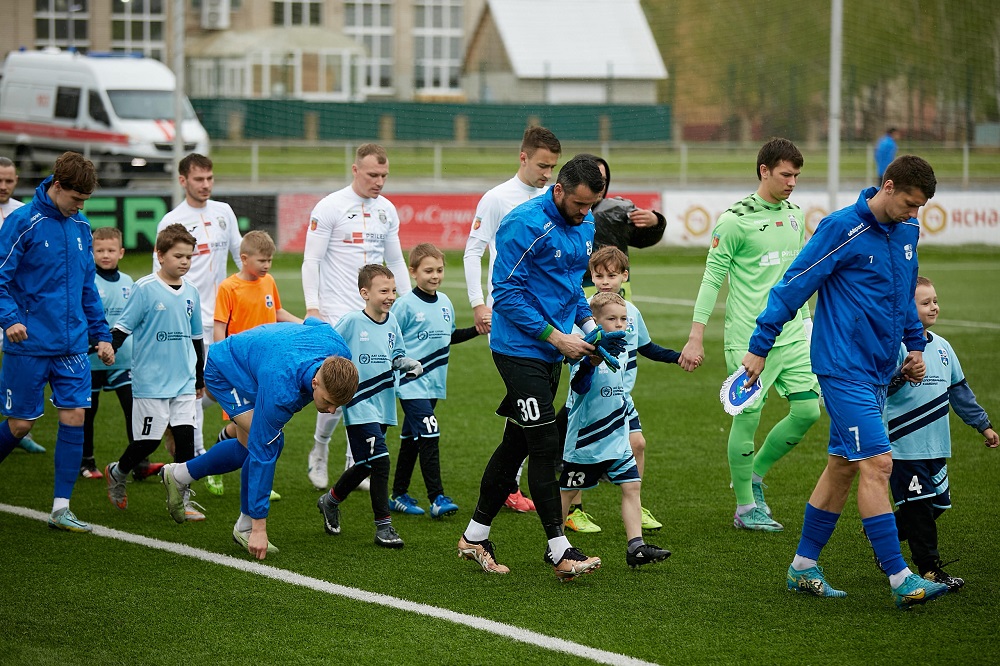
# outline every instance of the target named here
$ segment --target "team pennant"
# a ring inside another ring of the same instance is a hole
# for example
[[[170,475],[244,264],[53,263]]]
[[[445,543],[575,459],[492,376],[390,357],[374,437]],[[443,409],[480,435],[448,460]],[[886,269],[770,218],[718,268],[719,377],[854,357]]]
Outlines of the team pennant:
[[[759,377],[748,389],[745,385],[747,380],[746,368],[741,366],[738,370],[728,377],[723,384],[720,391],[720,399],[726,412],[731,415],[737,415],[760,398],[762,385]]]

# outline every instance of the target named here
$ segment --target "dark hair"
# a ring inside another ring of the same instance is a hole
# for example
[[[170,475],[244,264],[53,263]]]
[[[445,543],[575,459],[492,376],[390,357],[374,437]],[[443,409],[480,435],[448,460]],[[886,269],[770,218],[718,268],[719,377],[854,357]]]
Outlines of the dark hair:
[[[588,154],[579,154],[567,161],[560,170],[557,179],[557,184],[561,185],[563,191],[567,193],[573,192],[581,183],[589,188],[593,193],[601,193],[604,189],[605,181],[599,170],[598,163],[594,157]]]
[[[76,152],[64,152],[56,161],[53,168],[53,181],[59,183],[62,189],[75,191],[81,194],[90,194],[96,189],[98,180],[96,168],[91,160]]]
[[[12,167],[16,167],[15,163],[9,158],[4,156],[0,156],[0,168]]]
[[[213,171],[213,163],[211,159],[203,155],[192,153],[182,158],[179,163],[178,170],[179,175],[186,177],[190,174],[192,167],[196,167],[203,170]]]
[[[935,195],[937,181],[931,165],[924,159],[914,155],[904,155],[897,158],[886,167],[883,177],[882,185],[891,180],[897,190],[905,192],[914,189],[918,189],[929,199]]]
[[[544,148],[557,155],[561,155],[561,144],[554,134],[549,130],[540,126],[532,126],[525,130],[520,148],[529,158],[540,148]]]
[[[599,268],[620,273],[629,270],[629,262],[628,255],[614,245],[607,245],[593,252],[588,263],[588,269],[592,274]]]
[[[196,240],[194,236],[188,232],[184,225],[178,223],[174,223],[167,226],[157,235],[155,245],[156,252],[160,254],[165,254],[177,244],[181,243],[191,245],[193,249],[196,245]]]
[[[606,199],[610,185],[610,167],[607,161],[601,157],[587,153],[582,153],[581,156],[589,157],[599,164],[604,166],[605,174],[605,184],[602,193],[602,199]]]
[[[359,289],[370,289],[374,277],[380,275],[390,279],[395,279],[392,271],[386,266],[379,264],[366,264],[359,270],[358,285]]]
[[[762,180],[760,170],[762,165],[772,170],[783,161],[788,161],[796,168],[801,168],[804,163],[803,155],[791,140],[778,137],[773,137],[760,148],[757,156],[756,173],[758,180]]]

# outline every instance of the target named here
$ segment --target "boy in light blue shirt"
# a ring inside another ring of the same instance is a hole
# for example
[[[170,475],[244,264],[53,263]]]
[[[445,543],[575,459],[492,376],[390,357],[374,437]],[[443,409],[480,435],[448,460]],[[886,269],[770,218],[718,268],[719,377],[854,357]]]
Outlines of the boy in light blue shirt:
[[[948,416],[950,405],[965,423],[983,434],[988,448],[996,448],[1000,441],[986,413],[978,403],[966,380],[958,358],[948,341],[929,332],[939,314],[937,295],[932,282],[923,276],[916,278],[915,301],[927,344],[923,356],[927,371],[920,382],[907,382],[899,372],[889,385],[886,412],[893,463],[890,486],[897,509],[895,515],[900,541],[908,541],[915,564],[924,578],[947,585],[951,591],[961,588],[965,580],[945,573],[939,554],[936,519],[951,506],[947,460],[951,455],[951,440]],[[901,347],[898,362],[901,367],[906,357],[905,347]]]
[[[364,310],[351,312],[338,320],[334,327],[347,343],[358,369],[358,387],[353,399],[343,409],[349,443],[355,463],[347,468],[333,487],[319,498],[317,505],[323,517],[325,531],[330,535],[340,534],[339,504],[365,479],[370,477],[370,494],[376,530],[374,541],[375,545],[388,548],[402,548],[404,543],[392,526],[389,505],[388,485],[390,462],[385,440],[386,427],[396,425],[396,372],[401,371],[407,377],[417,377],[422,373],[421,363],[406,356],[402,333],[390,309],[395,299],[395,280],[391,271],[383,265],[369,264],[361,268],[358,279],[359,291],[365,302]]]
[[[393,511],[422,516],[425,512],[407,492],[414,468],[419,457],[421,471],[427,490],[431,517],[438,518],[456,513],[459,507],[445,494],[441,476],[439,447],[440,435],[439,424],[434,412],[438,400],[446,398],[447,376],[450,346],[472,339],[478,335],[476,327],[456,329],[455,312],[449,297],[439,290],[444,272],[444,254],[431,243],[422,243],[413,248],[409,256],[410,274],[416,284],[415,288],[397,300],[391,309],[402,329],[406,350],[421,363],[425,372],[418,378],[404,378],[399,381],[398,393],[404,416],[390,506]]]
[[[623,490],[622,515],[627,537],[626,563],[631,567],[658,562],[670,556],[670,551],[644,542],[642,534],[641,479],[634,455],[629,443],[629,405],[623,372],[613,370],[600,362],[600,357],[592,356],[581,361],[572,371],[570,387],[568,425],[563,454],[564,465],[560,480],[563,516],[568,515],[572,500],[578,491],[595,487],[604,473]],[[624,299],[616,293],[602,292],[591,298],[590,305],[596,323],[606,331],[623,331],[628,325],[628,313]],[[618,357],[621,365],[627,358],[627,350]]]
[[[161,269],[135,282],[122,313],[112,332],[114,348],[119,348],[130,335],[133,339],[133,439],[119,460],[108,465],[105,470],[108,498],[117,509],[127,509],[126,476],[158,447],[168,424],[172,430],[175,442],[174,458],[179,464],[188,461],[194,454],[195,399],[201,399],[204,392],[202,328],[198,290],[182,277],[189,271],[196,241],[183,225],[173,223],[157,234],[155,248]],[[189,499],[193,492],[187,486],[183,490],[186,521],[201,521],[205,519],[202,508]]]

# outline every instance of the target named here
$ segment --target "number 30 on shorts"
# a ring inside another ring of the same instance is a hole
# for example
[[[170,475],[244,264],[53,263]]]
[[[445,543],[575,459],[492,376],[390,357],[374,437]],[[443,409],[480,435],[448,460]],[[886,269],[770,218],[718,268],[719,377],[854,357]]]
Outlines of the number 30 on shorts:
[[[537,399],[533,397],[526,399],[518,399],[517,404],[521,414],[522,421],[537,421],[540,417],[540,411]]]

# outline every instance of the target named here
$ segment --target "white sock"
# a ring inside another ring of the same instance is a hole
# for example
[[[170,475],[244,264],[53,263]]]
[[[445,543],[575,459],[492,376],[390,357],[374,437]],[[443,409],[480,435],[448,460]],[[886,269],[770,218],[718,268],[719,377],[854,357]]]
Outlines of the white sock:
[[[519,486],[521,479],[522,474],[524,467],[524,463],[523,461],[521,465],[519,468],[515,478],[516,478],[516,482],[518,486]]]
[[[244,532],[251,530],[252,526],[252,519],[248,516],[241,512],[239,517],[236,523],[236,527],[237,531]]]
[[[120,482],[127,479],[127,474],[121,472],[120,467],[118,463],[114,463],[113,465],[109,466],[109,470],[112,476],[115,480]]]
[[[479,542],[488,539],[489,537],[491,526],[479,523],[471,519],[463,535],[467,541],[474,542]]]
[[[69,498],[63,498],[55,497],[53,500],[53,504],[52,513],[64,508],[69,508],[69,504],[70,502]]]
[[[794,570],[801,571],[808,569],[817,565],[817,561],[813,559],[803,557],[797,554],[796,554],[791,565]]]
[[[557,564],[563,557],[566,551],[572,546],[565,535],[563,535],[549,540],[548,541],[549,548],[553,564]]]
[[[764,478],[756,473],[752,473],[752,483],[762,483],[763,479]]]
[[[738,505],[737,508],[737,514],[742,515],[756,508],[756,504]]]
[[[190,474],[186,463],[180,463],[175,465],[172,469],[173,478],[180,484],[184,485],[188,485],[195,480]]]
[[[899,587],[908,576],[912,574],[912,572],[907,566],[903,570],[895,574],[889,575],[889,581],[892,588],[895,589]]]

